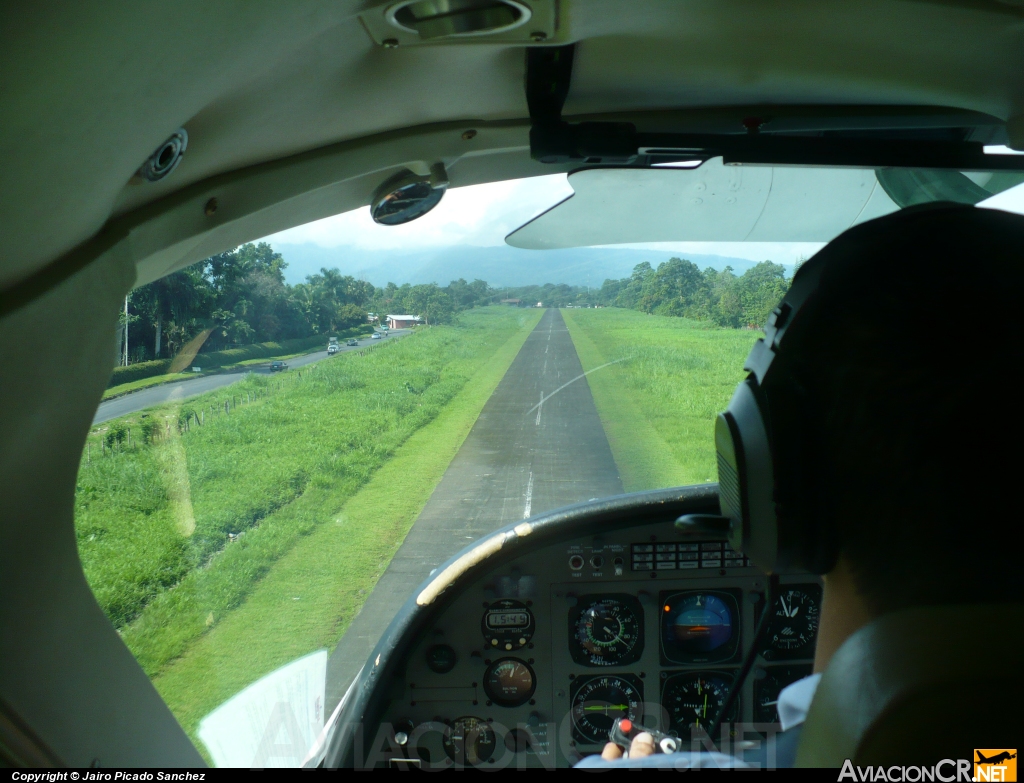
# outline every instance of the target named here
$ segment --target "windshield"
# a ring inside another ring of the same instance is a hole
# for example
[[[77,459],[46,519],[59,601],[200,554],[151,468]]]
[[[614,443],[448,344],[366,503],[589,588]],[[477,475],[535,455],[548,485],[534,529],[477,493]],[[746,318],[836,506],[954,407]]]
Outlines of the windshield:
[[[179,721],[210,763],[293,767],[301,763],[398,607],[437,566],[477,538],[510,523],[569,504],[622,493],[715,481],[713,422],[742,376],[743,360],[800,263],[884,196],[872,190],[843,208],[853,216],[814,241],[683,241],[580,246],[581,230],[548,251],[510,247],[503,239],[574,192],[563,175],[450,190],[435,210],[407,226],[376,226],[365,208],[246,244],[133,291],[123,304],[112,376],[82,455],[75,499],[78,549],[94,595]],[[886,193],[911,192],[883,202],[879,215],[920,198],[912,177],[891,178]],[[992,204],[1009,207],[1021,199],[1008,181]],[[681,213],[700,206],[693,198],[676,206]],[[976,175],[970,181],[981,190],[991,178]],[[950,193],[919,177],[936,194]]]

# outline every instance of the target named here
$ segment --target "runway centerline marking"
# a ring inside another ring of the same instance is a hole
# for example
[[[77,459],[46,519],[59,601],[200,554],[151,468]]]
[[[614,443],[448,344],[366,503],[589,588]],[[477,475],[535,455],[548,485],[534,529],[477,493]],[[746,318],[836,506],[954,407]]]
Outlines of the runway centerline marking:
[[[535,425],[540,426],[541,418],[543,410],[542,405],[543,405],[544,397],[543,391],[541,391],[540,394],[541,401],[538,405],[537,410],[537,415]]]
[[[526,493],[525,505],[523,518],[525,519],[530,518],[532,506],[533,484],[533,475],[531,470],[528,482]]]
[[[528,411],[526,415],[528,415],[539,408],[545,402],[570,385],[592,373],[611,365],[624,361],[626,357],[609,362],[577,376],[559,387],[546,397],[542,396],[540,402]]]

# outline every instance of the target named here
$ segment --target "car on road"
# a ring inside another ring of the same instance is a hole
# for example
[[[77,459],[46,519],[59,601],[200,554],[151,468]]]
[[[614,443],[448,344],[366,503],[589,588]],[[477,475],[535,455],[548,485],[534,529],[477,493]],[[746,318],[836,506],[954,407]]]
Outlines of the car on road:
[[[269,365],[270,372],[277,372],[281,371],[286,370],[288,366],[286,362],[280,361],[274,361]]]
[[[381,333],[376,332],[372,335],[372,339],[381,339],[382,337]]]
[[[357,346],[359,345],[358,340],[354,339],[351,339],[347,341],[346,346],[352,347]]]
[[[328,346],[327,351],[328,355],[334,355],[340,352],[340,346],[336,343],[332,343]]]

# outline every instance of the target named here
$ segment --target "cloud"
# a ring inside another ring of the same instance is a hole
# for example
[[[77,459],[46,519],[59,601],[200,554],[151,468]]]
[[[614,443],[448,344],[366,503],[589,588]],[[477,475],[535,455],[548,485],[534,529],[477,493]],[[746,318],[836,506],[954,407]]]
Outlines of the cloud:
[[[277,233],[263,239],[272,244],[311,244],[327,248],[348,246],[363,249],[417,249],[452,246],[498,246],[504,244],[504,237],[511,231],[572,194],[564,173],[525,179],[504,181],[450,189],[435,209],[418,219],[400,226],[382,226],[374,223],[366,207]]]

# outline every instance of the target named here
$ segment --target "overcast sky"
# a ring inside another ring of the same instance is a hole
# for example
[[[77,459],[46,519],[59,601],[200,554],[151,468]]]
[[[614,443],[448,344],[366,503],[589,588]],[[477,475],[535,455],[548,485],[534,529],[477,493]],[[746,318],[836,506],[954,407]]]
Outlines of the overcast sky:
[[[505,235],[574,193],[564,174],[558,174],[451,189],[433,210],[417,220],[398,226],[381,226],[374,223],[365,207],[274,234],[263,240],[274,244],[313,244],[323,247],[357,247],[367,249],[416,249],[457,245],[492,246],[504,245]],[[683,253],[714,254],[760,261],[768,259],[781,263],[792,263],[802,257],[808,257],[823,245],[816,243],[693,243],[650,243],[635,245],[614,245]]]
[[[327,248],[354,247],[365,249],[417,249],[458,245],[485,246],[504,245],[504,236],[573,193],[564,174],[560,174],[450,189],[436,208],[421,218],[401,226],[380,226],[373,222],[366,207],[290,229],[264,238],[272,244],[312,244]],[[760,261],[768,258],[778,263],[791,263],[810,256],[823,245],[819,243],[725,243],[692,242],[688,243],[652,243],[637,245],[616,245],[682,253],[714,254]],[[1024,184],[989,199],[982,204],[1024,214]]]

